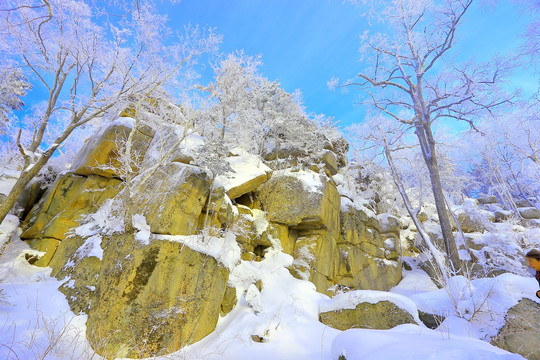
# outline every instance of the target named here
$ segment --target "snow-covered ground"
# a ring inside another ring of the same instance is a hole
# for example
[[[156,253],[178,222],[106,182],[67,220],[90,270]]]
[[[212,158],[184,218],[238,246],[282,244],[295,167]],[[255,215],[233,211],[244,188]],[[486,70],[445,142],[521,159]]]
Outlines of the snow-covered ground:
[[[348,359],[413,359],[520,359],[519,355],[510,354],[477,339],[492,331],[486,330],[485,326],[499,327],[505,310],[522,297],[531,297],[535,288],[534,279],[507,274],[491,279],[482,279],[472,282],[473,299],[488,295],[493,317],[499,320],[491,322],[480,316],[467,321],[455,316],[455,310],[445,290],[436,289],[425,273],[418,270],[407,272],[402,282],[389,293],[367,292],[363,295],[371,301],[376,297],[406,299],[406,307],[416,304],[421,309],[435,311],[449,315],[439,330],[430,330],[423,326],[405,325],[389,330],[351,330],[343,332],[327,327],[318,321],[320,307],[329,305],[329,297],[316,292],[311,283],[293,278],[286,269],[293,261],[292,257],[274,249],[260,262],[242,262],[232,274],[231,281],[237,288],[240,299],[233,311],[219,321],[216,329],[209,337],[162,359],[336,359],[343,354]],[[24,259],[24,254],[33,251],[17,237],[16,218],[8,217],[1,227],[0,236],[3,241],[15,232],[0,265],[2,300],[0,307],[0,359],[35,359],[46,353],[46,359],[89,359],[92,353],[85,339],[85,316],[72,314],[63,295],[57,290],[60,282],[49,276],[50,270],[32,266]],[[259,278],[264,286],[261,292],[251,283]],[[346,301],[339,305],[344,308],[348,306]]]
[[[489,341],[503,324],[504,314],[523,297],[538,301],[534,296],[537,284],[532,277],[504,274],[497,277],[469,281],[462,277],[453,277],[449,289],[438,289],[426,274],[418,269],[405,272],[403,280],[389,292],[365,291],[338,294],[332,301],[325,295],[316,292],[312,283],[292,277],[287,269],[294,259],[275,247],[269,251],[261,262],[241,261],[238,265],[228,264],[232,270],[230,283],[237,287],[238,303],[230,313],[219,320],[216,330],[203,340],[159,359],[237,359],[279,360],[318,359],[324,360],[383,359],[523,359],[518,355],[509,353],[490,345]],[[4,248],[0,260],[0,359],[100,359],[89,346],[85,338],[86,316],[72,314],[63,294],[58,291],[60,282],[50,276],[50,269],[32,266],[25,260],[25,254],[35,253],[19,238],[18,219],[9,215],[0,226],[0,248]],[[318,321],[320,310],[352,308],[359,301],[375,302],[379,299],[392,301],[407,311],[414,312],[418,309],[447,317],[437,330],[431,330],[422,325],[402,325],[390,330],[355,329],[342,332],[326,326]],[[261,291],[252,283],[262,281]]]

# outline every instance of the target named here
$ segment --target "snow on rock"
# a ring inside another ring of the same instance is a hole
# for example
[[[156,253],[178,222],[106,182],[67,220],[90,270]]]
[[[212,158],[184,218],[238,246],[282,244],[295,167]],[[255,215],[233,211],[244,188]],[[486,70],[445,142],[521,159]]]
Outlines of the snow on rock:
[[[321,191],[324,187],[323,178],[319,173],[314,172],[310,170],[301,170],[285,169],[283,170],[276,171],[276,175],[280,175],[291,176],[296,178],[300,180],[303,186],[305,191],[317,193]]]
[[[524,297],[538,302],[535,294],[538,284],[534,278],[528,278],[508,273],[493,278],[484,278],[472,280],[468,280],[462,276],[452,277],[447,287],[439,290],[411,294],[409,298],[416,303],[418,309],[428,313],[445,315],[446,319],[439,328],[441,330],[489,341],[492,337],[496,336],[499,330],[504,324],[504,318],[508,310],[515,305]]]
[[[150,226],[147,224],[146,219],[143,215],[139,214],[132,215],[132,221],[133,227],[138,231],[135,235],[135,240],[139,241],[142,245],[150,245]]]
[[[391,302],[401,309],[406,311],[411,314],[416,322],[420,323],[416,304],[411,300],[405,296],[399,294],[381,291],[371,290],[356,290],[336,294],[331,300],[321,302],[320,307],[320,313],[348,309],[355,309],[358,304],[365,303],[375,304],[379,302],[386,301]]]
[[[230,271],[239,263],[240,259],[241,251],[236,241],[235,235],[231,233],[225,233],[223,237],[217,237],[206,235],[193,235],[189,236],[179,235],[172,235],[150,234],[150,240],[163,240],[181,243],[193,250],[207,255],[213,257]]]
[[[20,174],[20,172],[19,171],[11,170],[3,168],[0,168],[0,200],[2,197],[2,195],[6,196],[8,195],[15,184]]]
[[[0,228],[0,249],[2,249],[9,241],[13,235],[16,231],[19,225],[19,220],[16,216],[8,214],[1,223]]]
[[[431,330],[420,326],[409,324],[404,324],[389,330],[376,330],[354,329],[348,330],[338,335],[332,343],[332,359],[337,359],[342,355],[348,360],[368,360],[391,359],[413,360],[422,359],[445,360],[467,359],[474,360],[508,360],[523,359],[520,355],[512,354],[479,340],[454,335],[438,331]]]
[[[272,172],[270,168],[264,164],[258,156],[250,154],[240,148],[236,148],[230,151],[233,156],[226,158],[226,160],[233,171],[226,174],[217,176],[215,181],[224,187],[228,196],[232,199],[236,198],[253,190],[263,183],[268,180],[269,176]]]

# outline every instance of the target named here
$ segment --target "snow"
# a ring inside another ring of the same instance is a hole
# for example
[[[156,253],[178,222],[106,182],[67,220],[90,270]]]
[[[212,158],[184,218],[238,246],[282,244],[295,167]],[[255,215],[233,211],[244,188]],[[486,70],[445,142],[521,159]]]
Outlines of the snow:
[[[27,244],[20,240],[17,230],[0,258],[0,359],[90,359],[94,354],[94,359],[100,359],[91,349],[85,338],[86,328],[86,315],[77,316],[71,312],[67,301],[62,293],[57,290],[61,282],[49,276],[51,268],[41,268],[30,265],[25,259],[25,253],[32,253]],[[0,237],[5,242],[7,234],[13,234],[13,224],[17,218],[9,215],[0,226]]]
[[[101,247],[101,243],[102,237],[99,235],[92,235],[86,239],[85,243],[76,251],[76,255],[78,258],[89,257],[95,257],[102,261],[103,257],[103,250]]]
[[[256,231],[258,235],[261,235],[267,230],[269,223],[265,216],[266,214],[264,211],[256,209],[250,209],[253,214],[253,220],[255,228]]]
[[[2,168],[0,168],[1,173],[0,178],[0,194],[8,195],[12,188],[15,184],[19,176],[19,172]]]
[[[135,121],[133,118],[127,117],[119,117],[105,126],[102,131],[104,134],[108,128],[115,126],[123,126],[132,130],[135,125]]]
[[[274,172],[276,175],[280,175],[291,176],[296,178],[300,180],[303,186],[305,191],[317,193],[323,189],[324,185],[324,177],[318,173],[310,170],[299,170],[285,169]]]
[[[258,156],[250,154],[241,148],[235,148],[230,151],[234,156],[225,159],[233,171],[226,174],[217,176],[215,182],[223,186],[227,192],[230,190],[248,182],[260,176],[269,174],[273,171],[262,162]]]
[[[150,234],[150,240],[163,240],[181,243],[193,250],[205,254],[214,258],[225,267],[230,270],[232,270],[240,260],[241,251],[236,241],[235,235],[231,233],[226,233],[221,237],[217,237],[206,235],[192,235],[188,236],[180,235],[172,235]]]
[[[446,318],[439,328],[440,331],[452,333],[488,341],[497,334],[499,330],[504,324],[504,317],[507,311],[518,303],[521,299],[526,298],[540,303],[534,294],[538,284],[533,277],[527,277],[506,273],[493,278],[484,278],[469,280],[462,276],[451,277],[448,286],[442,289],[437,289],[426,274],[420,270],[406,273],[402,282],[392,289],[393,293],[405,295],[415,303],[419,310],[429,313],[445,316]]]
[[[518,355],[510,354],[477,339],[484,329],[474,319],[469,321],[451,315],[437,330],[429,330],[423,326],[403,325],[390,330],[350,330],[343,332],[328,327],[318,321],[320,311],[331,309],[349,308],[359,301],[374,302],[384,300],[391,301],[407,311],[414,312],[416,308],[437,310],[450,314],[453,308],[445,290],[436,288],[427,275],[420,270],[406,272],[403,281],[390,292],[364,290],[338,294],[333,299],[316,292],[313,283],[292,277],[288,270],[294,259],[275,247],[270,248],[261,262],[242,261],[233,235],[225,233],[223,237],[150,235],[150,239],[176,241],[215,257],[232,271],[228,285],[236,287],[238,302],[231,312],[219,320],[215,331],[205,338],[172,354],[154,359],[235,359],[284,360],[311,359],[336,360],[339,355],[346,354],[347,360],[396,358],[403,359],[484,359],[523,359]],[[0,296],[0,314],[1,322],[0,341],[11,346],[20,358],[29,359],[34,358],[53,341],[47,337],[51,333],[60,339],[53,347],[50,359],[90,358],[93,353],[84,337],[86,316],[75,316],[70,310],[64,296],[57,289],[61,282],[49,277],[50,270],[28,265],[23,254],[30,251],[25,243],[18,239],[17,220],[9,216],[0,228],[0,238],[15,234],[8,252],[2,256],[0,263]],[[533,298],[536,287],[535,279],[505,274],[493,279],[472,280],[473,293],[480,295],[491,289],[492,309],[502,312],[523,297]],[[5,346],[0,351],[0,358],[15,357]],[[135,218],[137,226],[144,227],[143,218]],[[456,278],[455,285],[467,285]]]
[[[337,311],[345,309],[355,309],[358,304],[365,303],[375,304],[382,301],[387,301],[391,302],[401,309],[410,313],[418,324],[421,321],[418,317],[418,313],[416,305],[414,302],[405,296],[399,294],[372,290],[356,290],[354,291],[350,291],[338,293],[330,300],[322,302],[320,306],[320,312],[324,312]]]
[[[524,359],[519,355],[511,354],[495,347],[485,342],[425,328],[420,326],[409,324],[404,324],[389,330],[372,330],[354,329],[348,330],[336,336],[332,344],[332,359],[337,359],[342,354],[349,360],[409,359],[414,360],[421,359],[426,360],[430,359],[437,360],[473,359],[478,360],[501,360]]]
[[[146,245],[150,245],[150,226],[147,224],[146,219],[143,215],[139,214],[132,215],[132,223],[134,227],[137,231],[135,235],[135,240],[140,242],[141,244]]]

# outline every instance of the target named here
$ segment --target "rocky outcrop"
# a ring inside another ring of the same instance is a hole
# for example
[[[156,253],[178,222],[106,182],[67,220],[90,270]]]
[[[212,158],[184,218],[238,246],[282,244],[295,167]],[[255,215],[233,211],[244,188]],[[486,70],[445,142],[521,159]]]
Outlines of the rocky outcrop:
[[[396,285],[401,279],[401,262],[394,256],[398,249],[398,240],[392,236],[386,239],[380,233],[379,219],[373,216],[369,216],[365,210],[355,208],[352,204],[347,204],[341,214],[341,232],[338,241],[339,254],[337,283],[352,289],[364,289],[387,290]],[[388,251],[385,247],[385,241],[388,248],[391,243],[394,250]]]
[[[206,203],[210,190],[211,181],[207,173],[197,167],[181,163],[173,162],[161,168],[147,181],[143,185],[136,188],[137,195],[134,196],[133,205],[134,209],[133,213],[140,213],[144,215],[152,233],[161,234],[186,235],[196,234],[198,227],[198,220]]]
[[[270,246],[292,255],[294,260],[289,270],[294,276],[311,281],[319,292],[330,294],[333,287],[387,290],[400,281],[402,265],[398,262],[400,222],[390,215],[379,216],[347,199],[344,205],[333,176],[347,160],[339,159],[331,149],[321,149],[317,171],[292,169],[272,171],[260,158],[236,149],[225,160],[231,170],[213,179],[202,169],[190,164],[189,144],[180,145],[167,155],[166,161],[158,161],[159,150],[175,139],[162,132],[157,140],[148,132],[135,134],[133,170],[146,166],[141,174],[123,182],[118,147],[131,131],[129,124],[122,120],[107,127],[87,142],[71,172],[62,173],[24,220],[22,237],[42,255],[31,258],[34,265],[51,267],[53,276],[62,281],[60,289],[65,295],[73,311],[88,315],[87,336],[94,349],[104,357],[145,357],[169,353],[201,339],[213,331],[219,316],[228,313],[236,303],[236,289],[228,285],[229,273],[236,265],[226,264],[215,254],[210,255],[205,247],[212,238],[220,242],[233,241],[236,260],[261,261]],[[380,311],[394,314],[390,304],[380,303]],[[108,226],[114,216],[118,221],[114,227]],[[198,246],[187,245],[203,237]],[[222,250],[224,254],[232,253],[230,248]],[[197,142],[202,138],[195,137],[189,141]]]
[[[141,246],[132,236],[125,234],[106,239],[104,246],[105,250],[97,282],[88,313],[87,336],[93,346],[99,353],[119,357],[137,357],[167,354],[177,350],[181,347],[198,341],[213,331],[221,311],[227,285],[228,271],[213,258],[193,250],[181,243],[164,240],[153,240],[149,245]],[[127,257],[130,261],[123,261],[120,267],[117,260]]]
[[[538,342],[540,331],[540,304],[528,299],[523,299],[516,305],[509,310],[505,318],[506,322],[495,339],[492,342],[492,344],[508,351],[519,354],[530,360],[540,360],[540,349]]]
[[[122,120],[118,120],[103,128],[94,136],[90,138],[82,149],[72,167],[72,171],[77,175],[89,176],[90,175],[97,175],[105,177],[120,177],[124,166],[120,158],[122,152],[133,126],[133,120],[126,118]],[[130,163],[134,171],[139,166],[152,139],[151,134],[146,134],[136,130],[132,142],[132,158]]]
[[[114,197],[121,188],[122,183],[120,180],[91,175],[87,177],[77,175],[69,172],[60,176],[38,203],[33,208],[22,225],[25,232],[20,236],[24,239],[45,238],[65,239],[69,230],[79,225],[79,220],[84,216],[97,210],[105,200]]]

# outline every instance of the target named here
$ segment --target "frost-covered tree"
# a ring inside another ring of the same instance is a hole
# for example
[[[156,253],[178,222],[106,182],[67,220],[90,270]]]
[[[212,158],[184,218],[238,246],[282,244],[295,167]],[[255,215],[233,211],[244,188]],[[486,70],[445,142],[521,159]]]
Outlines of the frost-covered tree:
[[[17,138],[17,145],[24,160],[23,170],[9,195],[0,206],[0,222],[6,216],[27,184],[37,174],[75,130],[91,124],[113,118],[135,100],[150,98],[156,90],[175,81],[177,86],[181,88],[190,72],[181,70],[192,64],[201,53],[215,48],[220,39],[211,32],[202,31],[196,27],[190,27],[176,39],[169,33],[165,24],[166,18],[156,14],[151,4],[141,0],[127,12],[109,7],[102,9],[96,8],[94,3],[80,0],[67,1],[57,0],[10,0],[2,3],[0,26],[3,56],[10,61],[20,64],[24,74],[35,87],[42,89],[44,95],[40,104],[30,116],[33,122],[20,121],[14,125],[30,132],[29,141]]]
[[[20,68],[9,66],[5,64],[0,65],[0,134],[4,133],[4,127],[8,124],[13,110],[20,110],[24,105],[23,98],[31,87]]]
[[[460,151],[456,151],[456,156],[471,169],[471,175],[483,186],[477,190],[487,193],[496,194],[507,207],[516,211],[515,200],[519,198],[523,199],[536,198],[540,203],[540,184],[538,180],[540,176],[540,127],[539,100],[534,97],[528,101],[521,103],[517,106],[518,110],[501,114],[494,119],[485,119],[478,122],[477,127],[480,132],[474,131],[463,136],[465,144]]]
[[[282,89],[277,81],[271,81],[261,75],[258,70],[261,63],[260,58],[248,56],[241,52],[229,55],[216,66],[215,73],[215,79],[206,89],[213,97],[213,105],[203,114],[206,124],[204,128],[204,136],[221,142],[226,146],[238,146],[239,144],[251,153],[262,155],[274,152],[278,153],[280,148],[285,147],[298,149],[304,154],[308,154],[314,150],[322,149],[322,142],[334,139],[337,133],[334,126],[330,125],[326,118],[319,116],[309,116],[305,111],[300,101],[298,92],[291,94]]]
[[[350,0],[359,5],[367,5],[377,21],[381,31],[373,34],[366,32],[362,35],[361,60],[362,68],[356,78],[345,82],[340,86],[354,86],[361,89],[374,110],[410,127],[416,137],[429,172],[430,182],[445,243],[445,249],[452,267],[458,271],[461,267],[444,196],[437,154],[437,143],[434,133],[434,126],[441,121],[449,119],[466,122],[473,126],[476,119],[483,113],[505,103],[507,98],[499,92],[498,83],[507,70],[506,62],[499,59],[488,65],[469,62],[458,64],[449,57],[456,38],[456,33],[474,0],[396,0],[388,1]],[[334,86],[339,84],[339,80],[333,79],[329,85]]]

